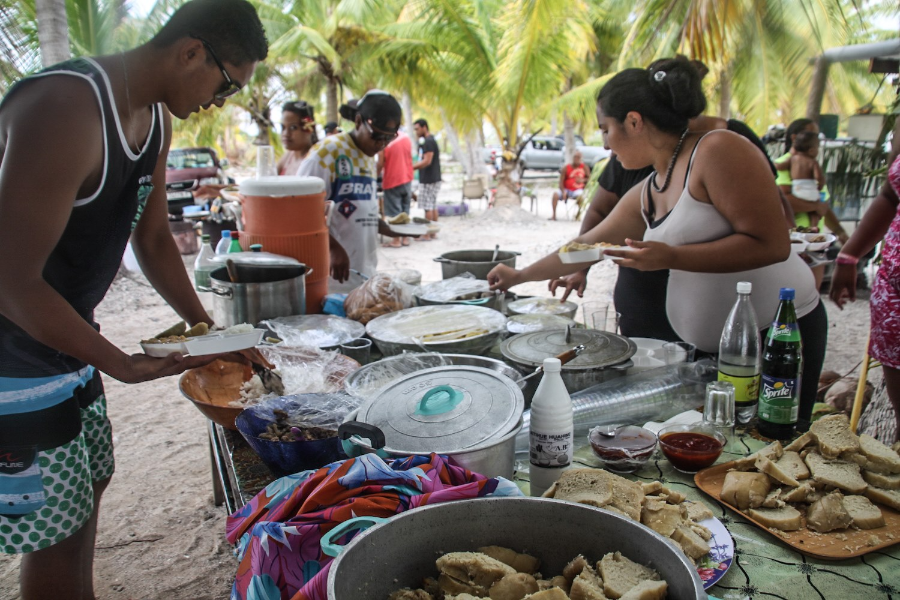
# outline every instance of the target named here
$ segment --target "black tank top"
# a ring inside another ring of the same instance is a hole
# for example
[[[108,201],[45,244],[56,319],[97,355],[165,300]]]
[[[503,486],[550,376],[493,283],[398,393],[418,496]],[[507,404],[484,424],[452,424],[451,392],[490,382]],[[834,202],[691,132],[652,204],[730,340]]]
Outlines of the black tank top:
[[[78,58],[55,65],[17,83],[6,95],[4,102],[20,87],[40,77],[55,76],[79,77],[91,84],[101,109],[104,146],[104,162],[100,187],[87,197],[74,200],[74,207],[62,236],[46,262],[42,276],[86,321],[97,327],[93,320],[93,312],[105,295],[116,275],[128,240],[142,213],[148,197],[153,188],[152,177],[164,139],[162,105],[153,106],[150,134],[138,155],[130,149],[118,117],[108,76],[99,64],[89,58]],[[77,371],[86,365],[81,361],[38,342],[11,321],[0,315],[0,377],[41,377]],[[35,209],[40,211],[40,198],[34,198]]]

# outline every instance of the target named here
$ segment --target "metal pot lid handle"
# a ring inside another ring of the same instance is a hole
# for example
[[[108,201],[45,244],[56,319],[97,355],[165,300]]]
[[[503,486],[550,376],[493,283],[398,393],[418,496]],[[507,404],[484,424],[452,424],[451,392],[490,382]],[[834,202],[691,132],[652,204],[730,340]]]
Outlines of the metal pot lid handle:
[[[344,550],[345,546],[337,544],[334,540],[352,531],[364,531],[371,527],[386,523],[390,519],[368,516],[362,516],[349,519],[338,525],[323,535],[320,542],[323,553],[332,557],[336,557]]]
[[[379,449],[384,447],[386,443],[385,436],[381,429],[376,426],[370,424],[357,421],[352,421],[343,423],[339,426],[338,435],[341,440],[347,440],[356,435],[370,439],[372,449]]]
[[[435,387],[430,390],[422,397],[414,414],[428,416],[443,414],[451,411],[457,407],[464,399],[464,394],[448,385],[441,385]]]
[[[435,262],[444,263],[448,263],[451,261],[450,260],[441,256],[442,257],[437,257],[433,258],[434,263]]]

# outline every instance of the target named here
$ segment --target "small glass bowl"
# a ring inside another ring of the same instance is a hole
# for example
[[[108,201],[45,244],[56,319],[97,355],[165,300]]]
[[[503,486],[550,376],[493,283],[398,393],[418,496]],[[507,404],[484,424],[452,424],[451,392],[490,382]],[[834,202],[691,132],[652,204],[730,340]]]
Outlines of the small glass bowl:
[[[599,426],[593,428],[589,433],[588,438],[594,453],[606,469],[619,473],[631,473],[641,468],[650,458],[656,449],[657,439],[653,432],[638,426]],[[602,435],[601,431],[605,433],[614,433],[613,437]]]
[[[662,429],[658,432],[659,444],[661,451],[676,469],[682,472],[692,474],[713,465],[722,453],[727,440],[714,426],[703,422],[698,422],[690,425],[681,424],[671,425]]]

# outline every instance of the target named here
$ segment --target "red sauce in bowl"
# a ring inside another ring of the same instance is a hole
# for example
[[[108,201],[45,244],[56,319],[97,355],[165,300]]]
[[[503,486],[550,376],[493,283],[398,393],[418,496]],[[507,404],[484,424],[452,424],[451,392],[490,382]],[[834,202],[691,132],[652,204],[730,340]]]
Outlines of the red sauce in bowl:
[[[660,437],[660,446],[664,454],[676,469],[687,472],[696,472],[713,464],[722,453],[724,445],[716,438],[702,433],[694,432],[672,432],[664,434]]]

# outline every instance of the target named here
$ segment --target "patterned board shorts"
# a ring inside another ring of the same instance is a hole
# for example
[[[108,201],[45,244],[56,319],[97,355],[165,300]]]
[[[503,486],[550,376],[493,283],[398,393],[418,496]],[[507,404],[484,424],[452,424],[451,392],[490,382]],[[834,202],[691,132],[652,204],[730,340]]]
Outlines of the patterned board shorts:
[[[435,210],[437,203],[437,199],[441,186],[441,182],[437,182],[435,183],[430,183],[420,184],[418,189],[417,200],[419,207],[427,211]]]
[[[17,517],[0,515],[0,552],[12,554],[29,552],[46,548],[63,540],[77,532],[91,516],[94,506],[92,483],[110,478],[114,471],[112,428],[107,416],[106,400],[101,388],[98,398],[81,410],[82,430],[73,440],[56,448],[39,452],[29,471],[39,476],[45,498],[43,506],[25,515]],[[0,485],[0,499],[4,490]]]

